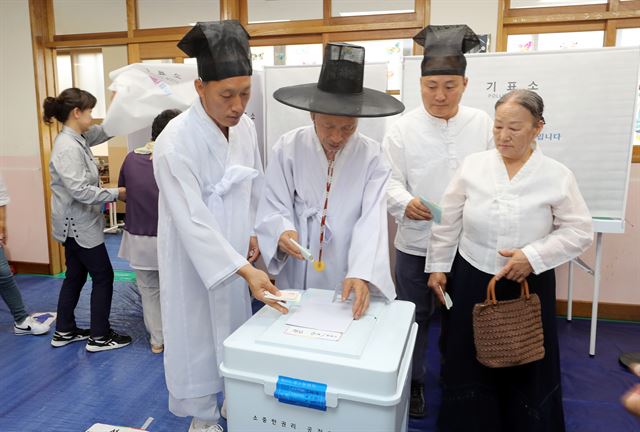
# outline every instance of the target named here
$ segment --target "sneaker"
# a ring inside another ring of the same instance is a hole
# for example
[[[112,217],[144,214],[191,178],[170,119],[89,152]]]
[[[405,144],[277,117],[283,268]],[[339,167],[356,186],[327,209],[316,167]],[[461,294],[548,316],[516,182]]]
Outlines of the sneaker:
[[[225,432],[222,426],[218,424],[211,424],[204,420],[201,420],[194,417],[191,422],[188,432]]]
[[[55,331],[55,332],[51,341],[51,345],[54,347],[61,347],[71,343],[83,340],[88,339],[90,335],[90,330],[77,328],[74,331],[66,332]]]
[[[89,337],[86,347],[86,350],[90,352],[97,352],[121,348],[130,344],[132,340],[131,336],[125,335],[121,335],[110,329],[109,335],[105,337]]]
[[[47,334],[51,327],[47,324],[43,324],[39,322],[34,318],[29,315],[21,324],[14,323],[14,333],[17,335],[38,335]]]
[[[421,418],[425,417],[425,409],[424,388],[424,384],[422,383],[412,381],[411,385],[409,413],[410,417],[417,418]]]

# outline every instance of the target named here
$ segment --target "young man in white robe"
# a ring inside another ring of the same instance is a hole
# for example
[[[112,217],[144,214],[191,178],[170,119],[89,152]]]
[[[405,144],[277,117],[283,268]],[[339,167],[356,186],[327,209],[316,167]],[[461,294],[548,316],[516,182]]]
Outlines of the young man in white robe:
[[[269,304],[282,312],[287,312],[282,306],[264,299],[264,292],[279,293],[266,274],[250,265],[259,255],[257,240],[252,234],[257,200],[262,191],[263,178],[254,124],[243,112],[250,95],[252,71],[247,33],[237,21],[199,23],[185,35],[177,46],[189,55],[197,57],[199,79],[194,82],[199,97],[188,110],[171,121],[156,141],[154,152],[154,172],[159,190],[158,256],[162,318],[165,347],[164,361],[170,411],[176,415],[193,417],[189,431],[221,431],[216,396],[224,387],[218,368],[222,360],[222,344],[225,338],[251,316],[249,289],[256,298]]]
[[[432,291],[425,288],[429,275],[424,272],[432,214],[421,198],[437,204],[460,163],[468,154],[494,147],[492,136],[492,121],[486,112],[459,104],[468,82],[464,53],[479,47],[479,39],[467,25],[429,26],[421,31],[413,40],[425,47],[425,55],[421,67],[420,85],[423,105],[404,115],[388,129],[382,144],[392,168],[392,173],[387,190],[389,212],[398,224],[394,245],[396,249],[395,275],[398,298],[416,304],[416,321],[419,326],[413,357],[410,415],[417,418],[425,417],[424,385],[428,327],[435,308],[435,299]]]
[[[345,44],[328,44],[325,49],[324,63],[318,83],[281,88],[273,94],[277,100],[290,106],[311,112],[312,126],[301,127],[284,134],[275,145],[267,167],[265,191],[258,209],[256,231],[268,272],[276,276],[276,284],[281,289],[301,289],[314,288],[337,290],[344,301],[354,293],[352,309],[356,320],[366,312],[372,293],[393,300],[396,295],[390,272],[385,190],[390,171],[379,143],[357,132],[357,117],[379,117],[396,114],[404,110],[403,104],[387,94],[362,87],[364,68],[364,48]],[[292,239],[313,253],[314,262],[304,258]]]

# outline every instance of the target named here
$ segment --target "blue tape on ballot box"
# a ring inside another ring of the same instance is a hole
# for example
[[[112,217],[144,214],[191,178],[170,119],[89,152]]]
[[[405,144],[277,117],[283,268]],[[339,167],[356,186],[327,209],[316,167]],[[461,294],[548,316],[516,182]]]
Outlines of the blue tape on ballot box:
[[[297,379],[283,376],[279,376],[274,395],[280,402],[319,410],[326,411],[326,393],[327,385],[325,384]]]

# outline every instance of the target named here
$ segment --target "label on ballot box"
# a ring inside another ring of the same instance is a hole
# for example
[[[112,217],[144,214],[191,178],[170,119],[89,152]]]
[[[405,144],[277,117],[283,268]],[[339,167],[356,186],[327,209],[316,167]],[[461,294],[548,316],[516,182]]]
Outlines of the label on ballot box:
[[[283,376],[279,376],[274,395],[280,402],[326,411],[326,395],[327,385],[315,382],[297,379]]]

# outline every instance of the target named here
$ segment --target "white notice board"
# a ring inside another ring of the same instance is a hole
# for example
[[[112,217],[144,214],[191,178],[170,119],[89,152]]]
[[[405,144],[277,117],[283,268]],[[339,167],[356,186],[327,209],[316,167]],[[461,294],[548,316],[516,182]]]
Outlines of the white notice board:
[[[268,163],[270,152],[280,136],[293,129],[311,124],[310,113],[306,111],[297,109],[283,104],[273,98],[273,93],[281,87],[317,82],[322,65],[302,65],[300,66],[264,66],[264,138],[266,159],[264,164]],[[387,63],[366,63],[364,75],[364,86],[379,91],[386,91],[387,83]],[[359,121],[358,130],[367,136],[381,142],[385,132],[386,118],[361,118]]]
[[[594,218],[611,218],[621,227],[625,214],[636,113],[636,101],[639,79],[640,47],[630,47],[526,53],[490,53],[468,55],[467,75],[469,83],[462,100],[462,104],[482,109],[493,116],[495,102],[510,88],[534,88],[544,99],[546,125],[538,140],[543,152],[567,165],[575,174],[582,193]],[[419,84],[421,56],[404,58],[402,93],[407,112],[421,104]],[[596,219],[596,232],[600,225]]]

